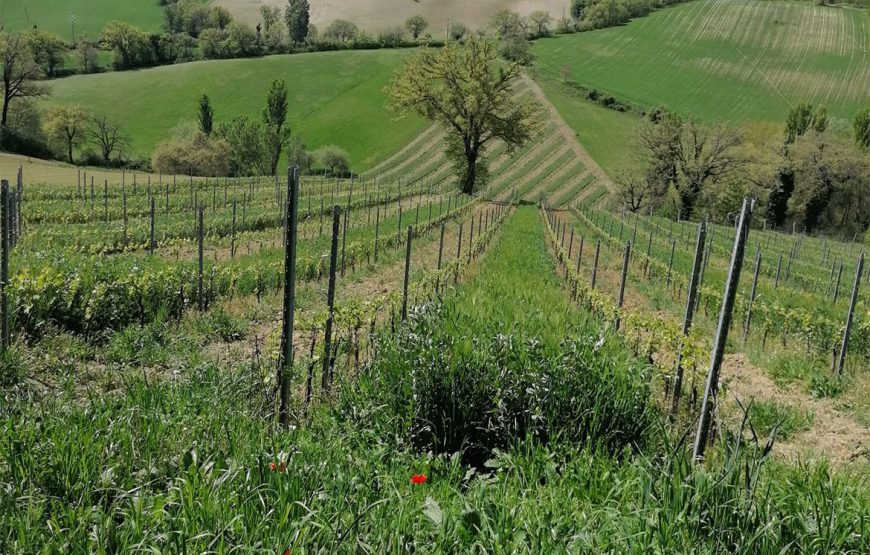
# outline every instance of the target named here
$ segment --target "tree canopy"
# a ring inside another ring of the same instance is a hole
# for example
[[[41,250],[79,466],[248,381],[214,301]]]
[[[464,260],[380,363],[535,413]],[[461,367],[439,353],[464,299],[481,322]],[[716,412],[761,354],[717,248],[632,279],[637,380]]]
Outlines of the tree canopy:
[[[447,131],[448,154],[456,167],[461,191],[469,195],[486,183],[488,171],[484,160],[484,148],[493,141],[502,140],[511,151],[527,142],[538,128],[536,120],[537,104],[528,97],[518,102],[513,100],[513,85],[520,75],[520,66],[514,63],[503,65],[497,63],[498,52],[494,43],[484,38],[472,36],[464,43],[452,42],[438,50],[423,47],[393,79],[387,90],[394,109],[401,114],[414,112],[445,127]]]

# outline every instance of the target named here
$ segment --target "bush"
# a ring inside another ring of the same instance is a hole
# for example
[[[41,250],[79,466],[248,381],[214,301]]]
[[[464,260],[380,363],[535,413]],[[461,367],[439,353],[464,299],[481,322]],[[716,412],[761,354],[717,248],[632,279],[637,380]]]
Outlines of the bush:
[[[324,31],[322,35],[324,39],[340,42],[347,42],[356,39],[359,34],[359,30],[355,23],[346,20],[338,19],[332,22]]]
[[[194,175],[201,176],[221,176],[229,174],[230,164],[230,146],[225,140],[210,138],[201,132],[197,132],[191,136],[171,140],[157,146],[152,157],[152,166],[155,171],[170,174]]]
[[[313,156],[317,163],[331,175],[336,176],[345,176],[350,170],[347,153],[339,147],[332,145],[322,147],[314,152]]]

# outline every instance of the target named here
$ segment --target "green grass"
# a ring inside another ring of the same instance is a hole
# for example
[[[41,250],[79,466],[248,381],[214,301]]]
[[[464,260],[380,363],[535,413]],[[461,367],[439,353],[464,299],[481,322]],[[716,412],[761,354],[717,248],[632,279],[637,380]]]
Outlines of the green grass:
[[[812,426],[814,419],[814,414],[810,411],[786,405],[773,401],[757,401],[752,404],[749,413],[750,421],[756,432],[766,437],[771,435],[774,429],[777,428],[777,437],[786,441],[797,433],[809,430]]]
[[[622,169],[636,163],[630,156],[636,129],[641,120],[637,115],[620,112],[597,105],[574,94],[555,79],[543,74],[538,74],[536,80],[559,113],[562,118],[575,133],[579,141],[590,155],[607,174],[614,178]]]
[[[646,106],[662,106],[706,120],[714,119],[781,121],[792,104],[802,101],[825,105],[835,118],[850,119],[870,102],[870,76],[867,53],[870,43],[870,15],[864,10],[819,6],[809,2],[734,0],[701,0],[662,10],[624,26],[538,41],[533,49],[542,70],[556,77],[564,65],[571,69],[571,80]]]
[[[119,122],[131,139],[131,150],[138,156],[149,157],[155,145],[170,136],[173,128],[185,121],[195,121],[198,97],[204,93],[209,95],[215,110],[216,125],[240,115],[258,117],[263,108],[270,81],[277,78],[285,78],[289,89],[289,123],[294,134],[301,136],[310,150],[328,144],[337,144],[349,153],[353,171],[364,171],[398,150],[427,126],[421,118],[411,117],[396,121],[396,116],[385,107],[387,100],[382,90],[410,52],[398,50],[329,52],[260,58],[189,63],[131,72],[119,72],[71,77],[51,82],[52,102],[63,104],[79,103],[90,107],[95,113]]]
[[[0,481],[0,553],[127,553],[146,546],[154,552],[358,553],[362,552],[473,553],[698,553],[867,552],[870,510],[866,476],[831,471],[823,462],[796,466],[767,465],[752,442],[711,450],[707,463],[692,465],[685,446],[647,442],[638,456],[628,448],[612,455],[607,448],[627,443],[651,412],[646,368],[621,341],[569,301],[546,249],[539,215],[530,207],[518,209],[480,265],[476,278],[417,311],[397,334],[382,333],[375,363],[336,385],[336,402],[316,402],[307,417],[286,428],[275,425],[270,365],[260,366],[253,360],[211,362],[204,351],[216,335],[226,339],[246,332],[245,319],[220,313],[196,314],[177,325],[159,321],[120,333],[112,342],[114,363],[105,365],[85,392],[68,358],[71,344],[59,341],[51,353],[70,368],[68,385],[35,397],[21,385],[6,387],[0,413]],[[491,394],[498,400],[486,425],[508,434],[483,436],[503,447],[478,467],[462,464],[462,453],[421,450],[405,406],[423,398],[468,411]],[[148,374],[142,362],[172,359],[165,378]],[[438,399],[443,390],[436,377],[456,377],[449,385],[468,397]],[[410,484],[411,475],[426,474],[426,484]],[[664,432],[656,425],[647,433],[654,439]],[[97,385],[113,389],[110,394],[90,390]],[[13,368],[22,361],[8,360],[2,368]]]
[[[72,39],[71,13],[75,15],[75,37],[87,36],[92,39],[97,38],[105,24],[113,20],[127,21],[149,32],[159,32],[163,22],[163,14],[157,0],[11,0],[3,3],[0,24],[4,29],[12,31],[26,30],[35,26],[58,35],[68,41]]]

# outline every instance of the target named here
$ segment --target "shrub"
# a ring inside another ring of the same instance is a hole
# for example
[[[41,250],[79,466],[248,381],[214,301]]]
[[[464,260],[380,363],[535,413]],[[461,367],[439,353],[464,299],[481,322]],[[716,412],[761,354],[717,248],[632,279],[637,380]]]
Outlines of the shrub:
[[[350,170],[347,153],[338,147],[333,145],[329,145],[320,148],[313,153],[314,158],[320,166],[328,171],[330,175],[341,176],[347,174]]]
[[[324,30],[322,35],[324,39],[340,42],[345,42],[353,40],[359,35],[359,30],[355,23],[346,20],[338,19],[335,20]]]
[[[191,136],[171,140],[158,145],[152,157],[152,166],[155,171],[177,174],[189,174],[201,176],[219,176],[228,174],[230,167],[230,147],[226,141],[209,137],[201,132],[197,132]]]

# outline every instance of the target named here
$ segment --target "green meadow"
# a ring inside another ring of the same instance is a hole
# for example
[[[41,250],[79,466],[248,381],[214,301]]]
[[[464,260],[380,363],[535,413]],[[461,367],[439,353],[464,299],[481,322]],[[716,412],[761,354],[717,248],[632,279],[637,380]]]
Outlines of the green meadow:
[[[411,117],[399,120],[387,107],[383,88],[411,52],[400,50],[329,52],[286,56],[188,63],[130,72],[114,72],[70,77],[52,82],[51,102],[61,104],[83,104],[99,115],[104,115],[120,123],[131,140],[131,149],[136,157],[149,157],[155,146],[170,136],[174,127],[195,120],[198,98],[204,93],[209,95],[215,108],[215,122],[219,124],[241,115],[259,118],[271,79],[285,79],[289,89],[289,121],[293,134],[301,136],[310,149],[333,143],[348,151],[353,171],[364,171],[398,150],[426,127],[422,119]]]
[[[833,117],[850,122],[857,111],[870,105],[870,31],[870,16],[866,10],[821,6],[808,2],[733,0],[700,0],[665,9],[622,26],[537,41],[533,48],[541,71],[557,77],[567,68],[573,81],[646,106],[661,106],[706,120],[748,121],[752,120],[781,121],[791,105],[804,101],[826,106]]]
[[[92,39],[97,37],[107,22],[114,20],[127,21],[147,31],[160,31],[163,20],[162,10],[156,0],[14,0],[5,2],[0,7],[0,24],[4,29],[14,31],[29,29],[35,26],[58,35],[67,40],[72,38],[73,26],[70,20],[72,15],[76,16],[74,24],[76,37],[86,36]]]

